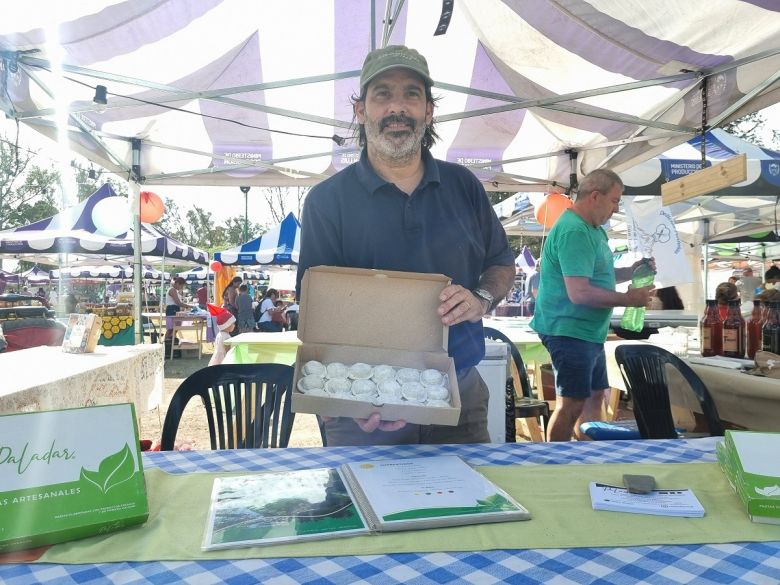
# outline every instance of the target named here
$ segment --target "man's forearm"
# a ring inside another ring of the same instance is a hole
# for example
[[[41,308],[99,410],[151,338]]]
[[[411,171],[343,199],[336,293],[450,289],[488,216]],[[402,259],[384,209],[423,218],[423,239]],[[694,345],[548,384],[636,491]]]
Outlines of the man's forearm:
[[[628,294],[594,286],[585,279],[567,277],[569,278],[564,278],[567,294],[572,302],[576,304],[602,308],[611,308],[619,306],[625,306],[628,301]]]
[[[490,292],[494,299],[494,304],[487,310],[490,311],[496,306],[501,299],[505,298],[514,283],[515,274],[516,274],[514,266],[491,266],[481,275],[478,287],[483,288]]]

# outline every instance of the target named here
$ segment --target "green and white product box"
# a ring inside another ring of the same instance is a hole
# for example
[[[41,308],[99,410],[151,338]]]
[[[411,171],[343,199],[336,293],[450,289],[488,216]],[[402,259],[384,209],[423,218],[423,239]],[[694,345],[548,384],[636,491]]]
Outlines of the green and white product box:
[[[755,522],[780,524],[780,460],[777,456],[780,445],[780,433],[770,433],[737,431],[727,430],[725,441],[717,446],[716,451],[721,467],[745,506],[750,517]]]
[[[24,549],[102,534],[145,522],[149,513],[133,404],[116,404],[75,409],[7,415],[0,416],[0,552]]]

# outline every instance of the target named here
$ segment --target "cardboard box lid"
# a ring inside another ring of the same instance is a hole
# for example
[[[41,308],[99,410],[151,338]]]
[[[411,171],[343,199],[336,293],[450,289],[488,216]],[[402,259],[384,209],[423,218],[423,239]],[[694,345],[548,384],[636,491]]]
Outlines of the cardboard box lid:
[[[440,292],[451,282],[445,275],[337,267],[320,266],[307,269],[302,282],[298,337],[304,343],[319,343],[399,349],[414,351],[447,351],[448,328],[442,324],[437,312]]]

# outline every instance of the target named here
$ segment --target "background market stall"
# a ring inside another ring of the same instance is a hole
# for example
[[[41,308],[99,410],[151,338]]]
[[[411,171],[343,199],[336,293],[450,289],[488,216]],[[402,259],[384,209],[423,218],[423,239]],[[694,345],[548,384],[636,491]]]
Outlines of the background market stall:
[[[100,314],[102,321],[102,331],[98,344],[103,345],[134,345],[133,329],[134,319],[129,307],[125,304],[118,301],[122,301],[121,284],[116,284],[119,288],[111,297],[112,302],[106,303],[102,299],[108,296],[109,282],[116,282],[127,281],[133,278],[133,266],[119,264],[117,265],[81,266],[49,271],[52,281],[63,279],[67,280],[90,281],[99,281],[105,294],[97,304],[89,305],[91,311]],[[142,277],[145,285],[150,282],[159,282],[162,290],[170,278],[170,274],[156,269],[150,266],[144,266]],[[144,294],[144,304],[148,305],[146,294]],[[123,296],[127,296],[127,290]]]
[[[11,255],[15,258],[45,260],[51,264],[57,264],[59,255],[65,254],[66,264],[72,261],[82,263],[87,259],[125,262],[135,257],[136,247],[143,256],[160,258],[163,264],[167,261],[179,264],[204,264],[208,261],[206,252],[173,239],[152,224],[140,223],[140,233],[134,234],[126,198],[117,196],[109,184],[105,184],[76,206],[67,209],[49,218],[10,230],[0,232],[0,254]],[[142,305],[141,290],[141,273],[134,285],[136,296],[134,300],[137,315],[131,315],[134,324],[138,317]],[[140,330],[136,335],[136,340],[140,342]]]

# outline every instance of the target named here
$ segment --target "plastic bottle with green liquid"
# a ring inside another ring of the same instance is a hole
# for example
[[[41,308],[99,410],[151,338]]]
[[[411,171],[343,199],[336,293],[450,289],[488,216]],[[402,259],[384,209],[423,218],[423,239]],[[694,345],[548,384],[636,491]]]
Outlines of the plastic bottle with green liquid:
[[[631,288],[642,288],[653,284],[656,272],[653,269],[649,258],[643,258],[641,263],[633,270]],[[638,332],[643,330],[646,308],[644,307],[625,307],[625,309],[620,324],[621,328],[631,331]]]

